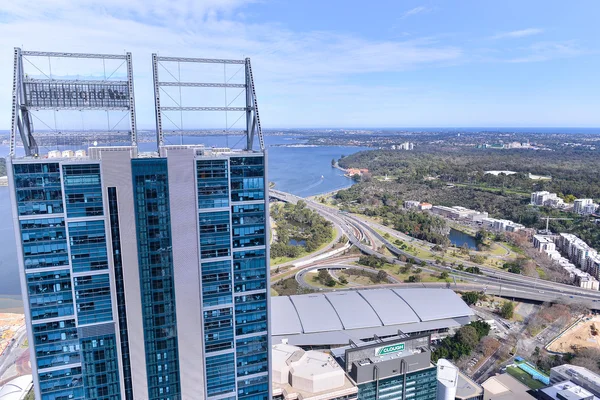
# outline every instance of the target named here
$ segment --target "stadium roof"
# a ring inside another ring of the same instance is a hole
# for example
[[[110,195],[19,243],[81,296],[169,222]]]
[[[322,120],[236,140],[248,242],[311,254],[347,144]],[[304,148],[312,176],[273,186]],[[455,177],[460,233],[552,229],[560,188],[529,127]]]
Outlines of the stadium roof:
[[[417,288],[405,289],[370,289],[289,296],[271,297],[272,309],[272,334],[276,343],[281,339],[287,339],[289,344],[300,345],[327,345],[346,344],[351,339],[355,341],[370,338],[375,334],[379,336],[395,335],[400,330],[405,333],[414,333],[460,326],[469,323],[474,313],[459,296],[449,289]]]
[[[10,381],[0,388],[0,400],[19,400],[25,397],[32,384],[32,375],[24,375],[14,379]]]

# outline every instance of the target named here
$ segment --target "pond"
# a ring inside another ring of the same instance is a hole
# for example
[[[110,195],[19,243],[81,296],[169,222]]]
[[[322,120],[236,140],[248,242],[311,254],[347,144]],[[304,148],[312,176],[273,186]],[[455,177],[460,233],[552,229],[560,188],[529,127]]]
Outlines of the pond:
[[[305,246],[306,244],[306,240],[289,239],[288,245],[297,246]]]
[[[470,249],[475,250],[477,249],[477,243],[474,237],[462,232],[455,229],[451,228],[448,236],[451,244],[457,247],[462,247],[466,243]]]

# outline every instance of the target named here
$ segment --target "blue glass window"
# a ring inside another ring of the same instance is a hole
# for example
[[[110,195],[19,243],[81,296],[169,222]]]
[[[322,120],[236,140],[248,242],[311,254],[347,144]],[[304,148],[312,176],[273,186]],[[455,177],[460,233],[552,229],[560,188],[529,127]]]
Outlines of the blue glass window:
[[[104,221],[83,221],[81,222],[70,222],[68,225],[70,240],[71,255],[73,272],[83,272],[100,270],[108,268],[108,261],[106,239],[106,235]]]
[[[88,337],[81,340],[81,345],[83,358],[82,363],[84,375],[83,376],[86,399],[105,400],[117,400],[121,399],[120,392],[117,349],[116,339],[115,335],[101,335],[103,336]]]
[[[100,172],[100,164],[74,164],[72,165],[63,165],[64,192],[65,196],[66,208],[68,217],[98,216],[103,214],[102,195]]]
[[[228,354],[220,355],[218,356],[206,357],[206,371],[208,396],[212,396],[225,393],[236,391],[235,382],[235,365],[234,356],[233,352]]]
[[[248,251],[235,252],[233,264],[234,268],[234,289],[236,293],[247,291],[262,289],[266,289],[266,275],[267,271],[266,260],[266,250],[252,250]]]
[[[68,265],[68,256],[64,218],[47,218],[45,219],[39,219],[20,221],[21,229],[21,239],[23,244],[24,262],[26,269],[31,269],[58,266]]]
[[[84,394],[83,390],[82,367],[75,367],[57,370],[53,370],[52,372],[39,372],[40,389],[43,400],[55,400],[60,398],[77,399],[82,399]]]
[[[268,379],[269,379],[268,375],[242,380],[238,382],[238,399],[257,400],[268,400],[268,390],[269,386]]]
[[[236,354],[238,358],[240,357],[253,355],[258,354],[266,353],[268,350],[268,339],[267,335],[262,335],[260,336],[255,336],[248,338],[244,339],[240,339],[236,341]]]
[[[68,316],[73,315],[73,297],[71,289],[71,279],[69,270],[56,271],[27,274],[28,295],[32,320],[37,320]]]
[[[202,275],[202,291],[203,307],[226,304],[232,304],[232,290],[231,267],[231,262],[227,260],[223,261],[202,263],[201,267]]]
[[[202,209],[207,208],[227,207],[229,203],[228,160],[202,160],[197,162],[198,208]]]
[[[33,324],[34,347],[39,370],[42,369],[76,363],[80,361],[79,345],[77,329],[75,325],[75,320],[69,320],[59,321],[40,324]]]
[[[258,293],[258,294],[239,296],[235,296],[235,319],[236,335],[242,335],[267,331],[267,312],[266,293]]]
[[[256,157],[230,157],[231,179],[231,199],[235,202],[241,201],[264,200],[264,159],[261,155]]]
[[[146,356],[146,367],[149,399],[177,399],[181,397],[179,373],[177,335],[176,306],[174,290],[169,193],[167,160],[162,158],[132,159],[132,166],[139,267],[142,302],[142,314],[144,330],[144,341]]]
[[[118,204],[117,187],[109,187],[107,191],[108,193],[108,200],[112,248],[117,302],[117,314],[119,322],[119,330],[123,369],[123,377],[125,389],[125,400],[134,400],[133,396],[129,342],[125,296],[124,282],[123,277],[123,265],[121,253],[121,243]]]
[[[233,309],[229,307],[228,308],[216,309],[208,311],[204,311],[204,337],[205,351],[208,353],[216,351],[228,350],[233,348]]]
[[[231,247],[230,228],[230,218],[228,210],[223,212],[219,212],[199,213],[199,220],[200,242],[200,249],[201,259],[228,256],[229,256]]]
[[[63,212],[62,196],[60,176],[60,169],[58,163],[31,163],[29,164],[15,164],[13,167],[14,174],[17,205],[19,215],[33,215],[54,214]]]
[[[99,275],[85,276],[79,276],[74,278],[76,300],[78,320],[79,324],[86,324],[112,321],[112,309],[110,289],[110,282],[108,273]]]

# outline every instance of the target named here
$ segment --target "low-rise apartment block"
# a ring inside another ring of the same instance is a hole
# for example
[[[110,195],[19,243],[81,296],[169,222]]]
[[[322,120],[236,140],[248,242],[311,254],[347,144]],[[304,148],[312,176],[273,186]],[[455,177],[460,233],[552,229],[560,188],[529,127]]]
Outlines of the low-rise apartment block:
[[[448,218],[460,220],[480,221],[488,217],[488,212],[480,212],[463,207],[459,206],[448,207],[444,206],[433,206],[431,210],[432,213],[438,215]]]
[[[420,202],[418,201],[404,201],[404,207],[405,209],[409,209],[418,208],[420,204]]]
[[[521,230],[525,229],[525,226],[514,222],[509,220],[490,218],[484,218],[481,220],[483,226],[487,229],[502,232],[517,232]]]
[[[551,193],[547,191],[539,191],[531,193],[531,204],[538,206],[552,206],[557,207],[564,203],[564,201],[558,197],[557,193]]]

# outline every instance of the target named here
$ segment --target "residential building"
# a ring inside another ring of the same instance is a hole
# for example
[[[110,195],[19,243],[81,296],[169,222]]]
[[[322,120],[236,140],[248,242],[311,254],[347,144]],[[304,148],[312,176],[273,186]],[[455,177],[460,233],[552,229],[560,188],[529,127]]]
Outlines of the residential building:
[[[428,210],[432,209],[433,205],[430,203],[425,202],[421,202],[419,205],[419,210]]]
[[[161,110],[156,93],[157,151],[140,152],[137,147],[131,54],[117,55],[23,52],[15,48],[15,88],[13,123],[7,169],[17,249],[18,264],[35,394],[37,400],[234,400],[271,400],[269,320],[270,322],[267,165],[249,60],[175,59],[179,62],[234,63],[246,68],[245,83],[235,84],[246,92],[246,145],[244,149],[206,148],[201,145],[164,146],[160,122]],[[31,125],[27,123],[29,108],[76,110],[79,119],[89,110],[119,110],[126,113],[131,145],[54,151],[47,155],[38,152]],[[52,57],[92,59],[121,59],[128,80],[56,82],[44,82],[44,90],[57,91],[74,88],[87,96],[85,101],[50,96],[22,99],[28,83],[22,69],[22,55]],[[25,157],[16,156],[17,132],[21,135]],[[155,90],[160,86],[156,71],[158,58],[154,56]],[[95,96],[118,88],[119,96]],[[255,132],[261,145],[259,150],[252,150]]]
[[[593,214],[598,210],[599,206],[598,204],[594,203],[589,203],[591,204],[586,204],[583,208],[581,212],[581,214],[585,215],[589,215]]]
[[[425,335],[411,337],[401,336],[384,340],[376,340],[369,342],[354,342],[345,347],[332,349],[332,354],[351,380],[358,388],[358,398],[362,400],[373,400],[385,397],[390,399],[437,400],[437,367],[431,363],[430,335]]]
[[[448,207],[444,206],[434,206],[430,209],[432,213],[448,218],[456,219],[469,220],[474,222],[478,221],[482,221],[484,218],[488,218],[488,212],[480,212],[463,207],[459,206]]]
[[[556,208],[562,208],[565,204],[563,199],[559,198],[556,193],[551,193],[547,191],[540,191],[531,193],[531,204],[538,206],[548,206]]]
[[[588,205],[594,204],[593,203],[593,199],[577,199],[574,201],[574,205],[573,212],[581,214],[585,213],[584,212],[584,208]]]
[[[550,378],[550,383],[554,385],[560,382],[566,381],[570,381],[584,389],[590,392],[594,395],[600,397],[600,375],[593,372],[583,367],[567,364],[561,365],[551,369]]]
[[[418,208],[420,203],[419,201],[404,201],[404,207],[405,209],[409,209]]]
[[[201,146],[163,146],[159,153],[139,154],[134,146],[91,149],[89,159],[62,158],[58,159],[28,158],[10,160],[8,164],[16,232],[20,239],[19,262],[35,384],[41,399],[68,398],[87,399],[148,398],[194,399],[253,394],[254,398],[269,398],[268,274],[266,170],[264,152],[205,149]]]
[[[525,229],[525,226],[522,225],[509,220],[490,218],[482,218],[481,222],[484,227],[491,230],[502,232],[517,232]]]
[[[554,242],[554,236],[537,235],[533,235],[533,244],[535,248],[541,252],[545,252],[547,253],[552,252],[556,250],[556,245]]]

